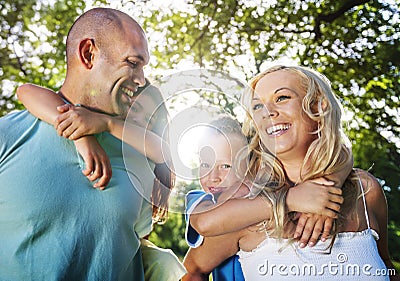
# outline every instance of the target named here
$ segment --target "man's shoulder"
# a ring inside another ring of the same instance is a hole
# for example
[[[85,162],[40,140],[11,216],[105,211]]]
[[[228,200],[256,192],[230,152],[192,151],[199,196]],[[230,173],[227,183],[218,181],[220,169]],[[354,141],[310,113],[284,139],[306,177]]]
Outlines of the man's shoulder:
[[[4,144],[8,143],[13,144],[25,136],[27,132],[28,132],[38,123],[38,119],[25,110],[21,111],[15,111],[8,114],[0,118],[0,144],[4,145]]]
[[[35,117],[26,110],[21,110],[19,111],[13,111],[1,117],[0,118],[0,126],[3,127],[14,127],[24,123],[31,122],[38,118]]]

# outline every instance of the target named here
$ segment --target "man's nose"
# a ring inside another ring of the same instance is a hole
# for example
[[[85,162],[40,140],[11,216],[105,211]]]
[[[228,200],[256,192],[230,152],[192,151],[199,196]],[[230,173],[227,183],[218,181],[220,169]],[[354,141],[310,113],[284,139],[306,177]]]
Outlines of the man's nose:
[[[144,74],[143,68],[141,69],[136,73],[135,74],[134,79],[133,77],[133,82],[139,86],[140,87],[141,87],[145,86],[146,82]]]

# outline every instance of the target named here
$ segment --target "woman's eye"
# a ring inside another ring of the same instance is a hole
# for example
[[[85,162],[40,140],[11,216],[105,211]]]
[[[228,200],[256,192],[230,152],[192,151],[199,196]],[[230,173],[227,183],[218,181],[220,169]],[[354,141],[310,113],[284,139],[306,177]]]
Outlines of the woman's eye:
[[[280,102],[286,100],[286,99],[290,99],[290,96],[284,95],[279,96],[276,100],[276,102]]]
[[[262,109],[263,105],[264,104],[259,103],[254,105],[253,106],[253,111],[258,111],[256,110]]]

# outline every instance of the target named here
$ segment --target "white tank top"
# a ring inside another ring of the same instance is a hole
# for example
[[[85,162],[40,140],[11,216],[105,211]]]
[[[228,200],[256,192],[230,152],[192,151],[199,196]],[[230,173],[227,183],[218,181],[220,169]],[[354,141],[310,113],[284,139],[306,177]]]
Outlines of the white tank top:
[[[359,232],[348,232],[338,233],[331,249],[329,247],[331,239],[324,242],[320,241],[313,247],[298,248],[298,243],[288,243],[289,239],[280,239],[268,237],[253,250],[249,252],[241,250],[238,253],[242,269],[246,280],[252,281],[267,280],[272,280],[276,281],[281,280],[347,280],[390,280],[386,267],[379,254],[376,241],[379,237],[375,230],[371,229],[367,212],[364,192],[361,185],[365,214],[368,228]]]

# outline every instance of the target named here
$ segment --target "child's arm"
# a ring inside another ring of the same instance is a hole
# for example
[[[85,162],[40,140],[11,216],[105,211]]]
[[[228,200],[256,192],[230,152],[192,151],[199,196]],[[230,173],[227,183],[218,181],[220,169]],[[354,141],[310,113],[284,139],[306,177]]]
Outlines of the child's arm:
[[[59,134],[72,140],[75,140],[85,135],[98,133],[104,131],[109,131],[112,135],[128,144],[155,163],[162,163],[166,162],[165,155],[169,155],[168,150],[169,148],[164,140],[156,134],[136,124],[128,122],[122,119],[104,114],[90,111],[82,107],[70,107],[68,111],[57,117],[55,125]],[[65,105],[57,108],[62,112],[67,105]]]
[[[239,248],[239,240],[243,235],[244,231],[234,232],[218,236],[210,237],[205,237],[205,238],[201,246],[196,248],[190,248],[185,257],[183,263],[188,273],[183,280],[207,280],[209,279],[191,279],[188,277],[203,277],[208,275],[211,271],[225,260],[238,252]]]
[[[17,88],[17,97],[24,105],[30,113],[42,120],[54,126],[57,116],[61,113],[57,110],[57,106],[64,105],[64,101],[51,90],[31,84],[25,84]],[[94,185],[94,187],[102,189],[107,185],[111,178],[111,166],[107,155],[103,149],[98,143],[95,137],[90,136],[74,141],[78,151],[84,160],[85,164],[85,168],[82,172],[91,182],[99,179]]]
[[[17,97],[31,114],[51,125],[55,124],[56,117],[60,114],[57,109],[57,106],[63,105],[65,104],[61,97],[57,95],[51,90],[36,85],[30,84],[25,84],[18,87],[16,93]]]
[[[208,205],[199,204],[192,213],[190,220],[191,225],[195,228],[198,233],[204,236],[214,236],[240,230],[249,226],[260,222],[272,218],[272,211],[271,204],[260,195],[253,199],[231,199],[217,206],[208,204]],[[323,189],[318,183],[312,183],[302,184],[290,189],[286,201],[289,211],[310,212],[330,217],[336,217],[343,199],[341,195],[341,189],[334,186],[325,180],[326,184]],[[236,220],[230,220],[233,216]]]

